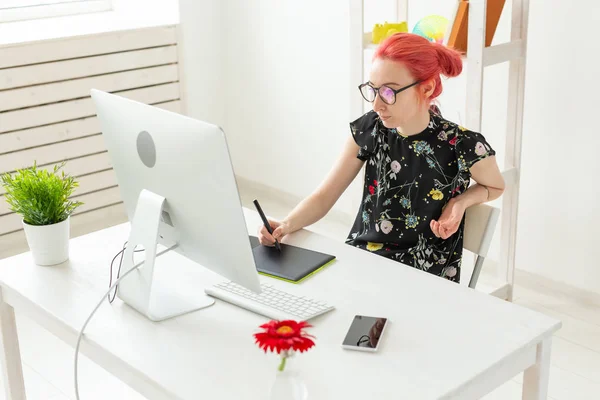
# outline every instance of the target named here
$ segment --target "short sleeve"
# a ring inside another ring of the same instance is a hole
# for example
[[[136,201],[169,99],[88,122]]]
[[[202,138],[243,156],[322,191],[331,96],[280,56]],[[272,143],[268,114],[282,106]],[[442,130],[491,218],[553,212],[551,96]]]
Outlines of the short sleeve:
[[[365,161],[375,154],[375,150],[377,141],[378,123],[378,115],[373,111],[369,111],[356,120],[350,123],[350,127],[351,133],[355,141],[360,148],[357,155],[360,160]]]
[[[462,169],[470,169],[474,164],[483,159],[495,155],[496,153],[494,149],[490,145],[482,134],[459,127],[458,130],[456,148],[459,161],[459,167]]]
[[[440,108],[437,105],[433,104],[430,107],[430,111],[438,115],[438,116],[443,118]]]

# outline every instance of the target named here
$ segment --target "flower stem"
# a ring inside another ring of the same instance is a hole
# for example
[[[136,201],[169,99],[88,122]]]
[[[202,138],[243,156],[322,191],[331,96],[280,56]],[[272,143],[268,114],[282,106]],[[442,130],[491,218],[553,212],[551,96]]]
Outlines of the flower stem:
[[[285,365],[286,365],[287,355],[283,355],[281,358],[281,362],[278,368],[278,369],[280,372],[284,371]]]

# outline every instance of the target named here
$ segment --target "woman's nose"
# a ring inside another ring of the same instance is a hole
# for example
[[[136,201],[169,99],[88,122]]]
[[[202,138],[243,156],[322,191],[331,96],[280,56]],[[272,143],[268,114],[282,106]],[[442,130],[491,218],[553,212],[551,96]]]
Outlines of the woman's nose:
[[[373,107],[374,111],[379,112],[377,111],[382,111],[385,109],[386,105],[381,99],[379,95],[380,94],[376,94],[375,98],[373,102]]]

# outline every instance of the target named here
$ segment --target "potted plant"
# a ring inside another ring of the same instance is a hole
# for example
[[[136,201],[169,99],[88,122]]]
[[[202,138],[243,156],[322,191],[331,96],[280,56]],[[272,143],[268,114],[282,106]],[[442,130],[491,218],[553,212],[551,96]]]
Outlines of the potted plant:
[[[71,200],[70,197],[78,184],[73,177],[66,175],[63,170],[59,175],[59,171],[65,164],[64,162],[50,171],[37,168],[36,162],[32,167],[18,170],[15,174],[4,174],[1,179],[6,192],[5,198],[9,205],[11,210],[21,216],[26,238],[35,263],[39,265],[53,265],[61,263],[69,259],[70,217],[74,210],[84,203]]]

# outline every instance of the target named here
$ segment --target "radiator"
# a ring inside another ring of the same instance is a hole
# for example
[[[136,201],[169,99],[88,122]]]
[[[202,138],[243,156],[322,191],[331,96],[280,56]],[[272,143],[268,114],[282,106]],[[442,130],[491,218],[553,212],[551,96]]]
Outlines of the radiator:
[[[72,215],[72,236],[104,228],[126,220],[126,216],[113,170],[104,143],[93,103],[89,95],[91,87],[176,112],[181,109],[176,30],[174,25],[148,28],[0,47],[0,173],[11,172],[33,165],[34,161],[41,167],[49,169],[66,160],[65,172],[78,178],[79,186],[72,197],[85,203]],[[12,213],[4,199],[4,191],[0,186],[0,252],[14,246],[21,247],[25,245],[20,216]]]

